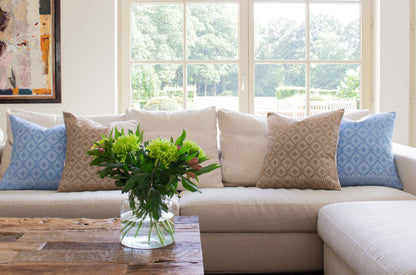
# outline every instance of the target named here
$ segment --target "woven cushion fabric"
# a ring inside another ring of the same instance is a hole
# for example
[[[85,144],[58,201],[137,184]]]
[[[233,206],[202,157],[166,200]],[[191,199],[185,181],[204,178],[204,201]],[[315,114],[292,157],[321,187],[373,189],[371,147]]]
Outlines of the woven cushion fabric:
[[[137,127],[137,121],[120,121],[111,123],[109,127],[104,126],[101,124],[80,116],[75,115],[64,111],[64,120],[66,129],[67,139],[66,157],[65,164],[61,181],[59,185],[58,191],[63,192],[91,191],[117,189],[112,179],[106,178],[102,179],[95,173],[102,168],[94,166],[89,166],[92,157],[87,156],[86,152],[91,149],[94,143],[102,139],[102,135],[108,136],[113,128],[116,127],[120,130],[123,128],[126,132],[129,128],[134,131]]]
[[[37,124],[46,128],[51,128],[64,123],[62,114],[48,114],[36,112],[29,111],[20,109],[6,109],[6,120],[7,138],[2,156],[2,159],[0,165],[0,178],[3,176],[10,164],[11,156],[12,152],[13,138],[9,117],[11,115],[18,117]],[[110,115],[102,115],[84,116],[87,118],[100,123],[106,126],[108,126],[111,122],[125,120],[125,115],[117,114],[112,114]]]
[[[395,118],[396,114],[393,112],[377,114],[368,116],[359,121],[343,120],[341,124],[339,141],[337,153],[337,162],[339,179],[342,186],[373,185],[378,185],[396,188],[403,189],[393,158],[392,147],[392,142]]]
[[[343,119],[347,119],[356,121],[361,119],[371,114],[370,111],[371,110],[365,109],[361,110],[359,110],[349,113],[344,113]]]
[[[290,189],[283,188],[265,189],[253,187],[241,187],[207,188],[195,193],[187,191],[181,192],[180,205],[180,213],[185,216],[198,215],[201,233],[208,232],[231,232],[249,233],[248,232],[266,233],[278,232],[283,233],[316,232],[318,210],[325,205],[337,202],[356,201],[416,200],[416,196],[403,191],[382,186],[356,186],[352,187],[343,187],[340,192],[336,190]]]
[[[198,144],[209,158],[209,160],[203,163],[203,166],[219,162],[217,140],[217,114],[215,106],[198,110],[190,110],[173,112],[161,111],[149,111],[130,109],[126,110],[126,119],[131,120],[137,120],[140,124],[140,130],[144,132],[144,141],[159,137],[169,139],[172,137],[175,139],[179,137],[184,129],[187,134],[186,139],[192,140]],[[200,176],[198,185],[200,188],[215,187],[223,187],[221,175],[221,169],[217,169],[209,173]],[[180,185],[178,189],[183,189]]]
[[[259,176],[267,149],[267,122],[265,118],[254,115],[223,109],[218,109],[218,124],[220,132],[221,164],[222,176],[224,184],[236,186],[255,186]]]
[[[319,189],[340,190],[340,186],[337,173],[336,160],[336,152],[340,125],[343,115],[344,109],[335,111],[329,112],[309,117],[299,121],[295,119],[274,113],[268,113],[268,144],[267,151],[260,176],[256,186],[263,188],[304,188]]]
[[[62,174],[65,159],[66,139],[65,128],[63,124],[49,129],[23,119],[14,116],[10,116],[11,130],[13,134],[14,145],[12,150],[11,163],[0,183],[0,190],[19,190],[23,189],[46,190],[57,190]]]

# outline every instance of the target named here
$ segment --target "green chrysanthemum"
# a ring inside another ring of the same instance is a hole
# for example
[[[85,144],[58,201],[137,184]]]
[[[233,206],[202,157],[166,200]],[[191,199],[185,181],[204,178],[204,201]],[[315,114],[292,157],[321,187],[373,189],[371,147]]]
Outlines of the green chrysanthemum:
[[[204,151],[203,151],[201,147],[191,140],[185,140],[183,143],[183,147],[188,147],[190,148],[188,152],[189,155],[193,154],[197,152],[199,152],[198,158],[200,159],[201,158],[206,157],[206,155]]]
[[[156,160],[156,162],[167,168],[168,168],[170,163],[177,161],[178,157],[177,152],[178,152],[177,148],[173,143],[166,139],[162,139],[161,138],[153,140],[147,145],[146,149],[148,150],[149,154],[150,157]]]
[[[140,146],[139,139],[139,137],[133,134],[128,134],[130,135],[121,136],[116,140],[115,141],[112,148],[113,153],[115,153],[119,158],[120,156],[123,163],[126,159],[128,153],[139,150]]]
[[[97,148],[104,148],[106,142],[110,140],[106,137],[104,137],[101,141],[97,142],[92,146],[91,150],[93,150]]]

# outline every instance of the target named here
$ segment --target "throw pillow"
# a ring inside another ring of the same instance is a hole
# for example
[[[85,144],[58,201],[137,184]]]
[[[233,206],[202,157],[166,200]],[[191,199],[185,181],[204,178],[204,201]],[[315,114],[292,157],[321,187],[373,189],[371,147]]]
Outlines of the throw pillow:
[[[4,176],[0,182],[0,190],[40,189],[41,190],[57,190],[62,174],[65,159],[66,139],[65,128],[63,124],[49,129],[23,119],[14,116],[10,116],[10,124],[14,142],[12,151],[11,162]]]
[[[337,155],[338,174],[341,186],[374,185],[386,186],[401,189],[403,188],[394,163],[392,149],[392,142],[395,118],[396,114],[392,112],[370,115],[359,121],[352,121],[344,119],[341,124],[339,141]]]
[[[167,138],[173,137],[174,139],[180,136],[184,128],[188,139],[195,141],[204,151],[209,158],[204,164],[206,165],[219,162],[217,142],[217,115],[215,107],[205,108],[206,109],[179,111],[175,112],[159,111],[146,111],[142,110],[128,109],[126,113],[126,119],[139,121],[140,125],[140,129],[144,132],[144,140],[154,139],[158,137]],[[200,188],[215,187],[223,187],[220,168],[207,174],[200,176],[198,185]]]
[[[225,109],[218,109],[218,124],[220,132],[219,138],[221,151],[222,176],[224,184],[228,186],[255,186],[259,176],[263,163],[267,148],[267,122],[265,118],[258,116]]]
[[[365,109],[361,110],[354,111],[350,113],[344,113],[343,119],[347,119],[356,121],[361,119],[371,114],[370,111],[371,110]]]
[[[268,143],[267,152],[264,161],[262,171],[256,185],[257,187],[266,188],[292,188],[307,189],[305,188],[317,189],[340,190],[340,185],[338,180],[336,162],[336,154],[340,124],[345,110],[340,110],[329,112],[309,117],[299,121],[295,119],[274,113],[268,113]]]
[[[107,178],[102,179],[95,173],[102,168],[90,166],[91,158],[86,153],[94,144],[102,138],[102,135],[109,135],[112,128],[116,127],[121,130],[122,128],[126,131],[129,129],[135,131],[137,127],[137,121],[119,121],[111,123],[109,127],[104,126],[99,123],[83,117],[72,114],[64,111],[64,119],[66,130],[67,138],[66,159],[61,181],[59,185],[58,191],[63,192],[91,191],[117,189],[113,181]]]
[[[6,109],[6,135],[7,139],[4,148],[0,165],[0,178],[2,177],[9,166],[11,158],[13,141],[12,131],[11,130],[9,116],[12,115],[26,120],[37,124],[46,128],[51,128],[64,123],[62,114],[48,114],[36,112],[29,111],[20,109]],[[84,116],[87,118],[100,123],[106,126],[108,126],[111,122],[125,120],[125,115],[117,114],[112,114],[110,115],[104,115]]]

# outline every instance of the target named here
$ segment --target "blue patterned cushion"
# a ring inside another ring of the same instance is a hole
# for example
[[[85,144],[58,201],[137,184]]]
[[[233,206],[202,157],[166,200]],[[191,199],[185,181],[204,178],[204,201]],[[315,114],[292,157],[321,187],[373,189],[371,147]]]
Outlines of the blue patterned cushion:
[[[345,119],[341,123],[337,153],[337,167],[339,179],[341,186],[375,185],[386,186],[400,189],[404,189],[398,175],[395,164],[393,160],[392,143],[394,124],[396,114],[393,112],[389,112],[367,116],[363,120],[353,121]]]
[[[55,190],[58,188],[64,165],[66,146],[66,134],[64,124],[48,129],[15,116],[10,115],[10,121],[13,137],[13,143],[11,163],[0,183],[0,190],[40,189],[41,190]]]

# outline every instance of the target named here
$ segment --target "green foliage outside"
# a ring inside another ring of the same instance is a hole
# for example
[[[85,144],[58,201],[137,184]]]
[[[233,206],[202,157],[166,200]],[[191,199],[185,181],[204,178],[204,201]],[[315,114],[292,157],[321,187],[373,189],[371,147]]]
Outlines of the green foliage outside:
[[[305,94],[305,87],[280,87],[276,89],[276,99],[281,100],[281,99],[285,99],[296,95],[301,95]],[[311,90],[310,88],[311,98],[312,101],[312,95],[316,98],[322,97],[333,98],[337,98],[338,96],[339,91],[338,90],[334,90],[316,89],[312,88]]]
[[[179,4],[133,4],[132,9],[133,24],[132,29],[132,59],[138,61],[145,60],[181,60],[183,56],[183,6]],[[238,21],[237,10],[229,7],[233,5],[211,4],[189,4],[186,9],[187,17],[187,60],[236,60],[238,56]],[[360,60],[360,28],[358,19],[346,24],[335,17],[325,14],[311,14],[310,29],[310,59],[315,60]],[[286,17],[279,17],[265,27],[256,26],[255,31],[256,38],[255,53],[256,60],[304,60],[306,53],[306,41],[305,24]],[[148,101],[154,97],[165,97],[177,99],[180,106],[183,106],[183,66],[174,64],[152,65],[143,64],[132,66],[132,99],[142,106],[154,104]],[[188,89],[188,101],[192,102],[196,96],[238,96],[238,66],[234,64],[190,64],[187,68],[188,86],[193,86],[195,90]],[[359,65],[349,64],[317,64],[310,67],[310,83],[312,95],[319,90],[319,96],[334,98],[359,98]],[[262,97],[275,97],[279,99],[287,98],[301,92],[293,91],[284,87],[305,87],[306,69],[304,64],[287,64],[257,64],[255,68],[255,95]],[[164,104],[173,108],[173,104],[164,99]]]

